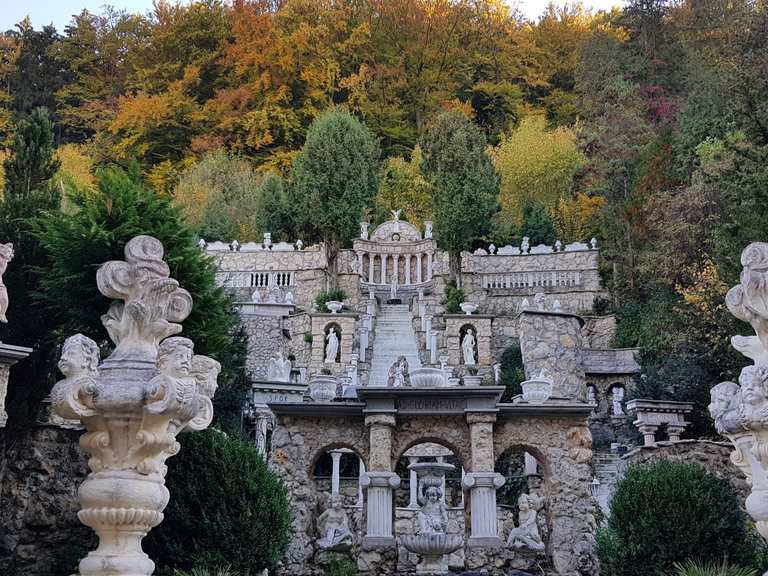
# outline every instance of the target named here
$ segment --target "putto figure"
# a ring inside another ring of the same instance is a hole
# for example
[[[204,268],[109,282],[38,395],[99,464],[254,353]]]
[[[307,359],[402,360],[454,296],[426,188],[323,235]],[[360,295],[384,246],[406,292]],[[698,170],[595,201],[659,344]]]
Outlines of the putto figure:
[[[447,511],[445,503],[441,501],[442,493],[438,487],[432,486],[428,486],[424,492],[424,502],[417,515],[418,527],[417,534],[425,534],[436,533],[443,534],[446,530],[448,519]]]
[[[2,277],[6,270],[9,262],[13,259],[14,256],[13,243],[7,243],[5,244],[0,244],[0,322],[7,323],[7,319],[6,314],[8,309],[9,301],[6,285],[5,287]]]
[[[721,434],[732,433],[736,433],[745,429],[742,420],[740,411],[741,397],[741,389],[736,383],[729,381],[719,383],[710,390],[711,402],[708,407],[709,412],[715,423],[716,430]]]
[[[541,551],[546,548],[541,537],[537,522],[538,512],[543,506],[544,498],[540,497],[535,494],[526,494],[524,493],[519,496],[518,501],[519,514],[518,519],[518,526],[512,529],[508,538],[507,546],[514,548],[526,548],[536,551]]]
[[[56,383],[51,392],[52,409],[63,419],[76,420],[97,414],[93,409],[93,401],[98,373],[99,351],[97,344],[91,339],[81,334],[76,334],[65,339],[58,367],[65,378]]]
[[[411,384],[410,379],[408,362],[405,356],[399,356],[395,362],[389,367],[387,385],[391,387],[409,387]]]

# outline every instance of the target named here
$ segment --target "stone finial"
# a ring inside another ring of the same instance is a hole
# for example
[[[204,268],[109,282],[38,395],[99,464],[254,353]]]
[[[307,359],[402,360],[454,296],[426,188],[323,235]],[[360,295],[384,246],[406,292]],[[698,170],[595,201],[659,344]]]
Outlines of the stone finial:
[[[239,251],[240,247],[240,242],[235,239],[230,243],[230,247],[231,251],[235,251],[235,252]]]
[[[530,248],[530,246],[529,237],[525,236],[522,240],[521,247],[521,253],[525,254],[529,252]]]
[[[263,235],[263,244],[264,248],[269,249],[272,245],[272,237],[271,232],[264,232]]]
[[[300,251],[303,249],[304,244],[302,240],[300,239],[298,239],[295,244],[296,244],[296,249]]]
[[[101,293],[116,300],[101,319],[116,347],[110,356],[98,367],[98,349],[93,340],[79,334],[66,339],[59,366],[65,377],[52,390],[53,408],[60,417],[80,419],[88,431],[80,438],[80,444],[90,455],[89,466],[92,472],[80,487],[81,521],[94,529],[99,537],[99,547],[80,562],[82,576],[98,576],[107,571],[116,576],[150,576],[155,564],[141,551],[141,538],[162,521],[162,512],[168,502],[168,492],[164,486],[165,460],[181,449],[175,437],[183,429],[200,430],[209,426],[213,416],[212,398],[220,365],[215,360],[194,354],[192,340],[176,335],[192,308],[192,297],[170,275],[160,242],[151,236],[137,236],[125,245],[125,261],[111,261],[102,265],[97,272],[97,284]]]
[[[488,250],[489,254],[494,255],[495,255],[497,249],[496,245],[492,243],[491,245],[490,243]]]
[[[559,240],[557,240],[555,244],[555,252],[559,252],[562,251],[562,242]]]
[[[366,222],[361,222],[360,225],[360,238],[364,240],[368,240],[369,238],[369,229],[370,223]]]
[[[13,243],[6,243],[4,244],[0,244],[0,322],[7,323],[7,319],[6,314],[8,309],[9,301],[7,290],[3,282],[3,278],[2,277],[6,270],[9,262],[13,259],[14,255]]]
[[[198,241],[198,247],[202,250],[206,250],[207,246],[207,242],[202,238],[201,237]]]
[[[433,236],[433,222],[428,220],[424,222],[425,227],[424,238],[427,239],[431,239]]]
[[[597,239],[594,236],[590,241],[591,248],[595,251],[598,247]]]

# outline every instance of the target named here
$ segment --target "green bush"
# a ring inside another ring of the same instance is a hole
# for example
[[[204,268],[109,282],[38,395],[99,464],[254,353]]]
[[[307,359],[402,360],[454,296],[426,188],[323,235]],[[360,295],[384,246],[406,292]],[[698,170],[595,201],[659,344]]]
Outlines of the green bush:
[[[607,526],[598,533],[597,551],[600,559],[602,576],[644,576],[669,574],[676,563],[694,560],[705,563],[719,561],[739,566],[750,566],[756,562],[758,546],[756,536],[748,526],[748,519],[732,489],[723,481],[710,474],[700,465],[662,461],[657,463],[630,467],[619,485],[612,501]]]
[[[501,365],[500,384],[504,386],[505,390],[501,401],[509,402],[515,396],[522,393],[521,383],[526,379],[523,362],[521,349],[519,344],[513,344],[504,351],[501,358]]]
[[[157,564],[160,574],[172,574],[172,570],[220,570],[227,567],[239,576],[255,576],[264,569],[276,566],[288,543],[290,522],[286,492],[282,484],[268,470],[266,465],[253,446],[216,430],[209,430],[201,433],[184,434],[180,441],[182,446],[180,453],[169,461],[167,484],[172,497],[166,510],[164,522],[151,532],[145,541],[145,549]]]
[[[321,313],[329,312],[325,304],[330,301],[337,301],[342,302],[347,296],[345,292],[340,289],[319,293],[315,299],[316,310]]]
[[[327,576],[357,576],[359,572],[358,572],[356,564],[348,558],[335,558],[330,561],[327,571],[326,570]]]
[[[725,562],[703,564],[692,560],[689,560],[684,563],[675,563],[674,566],[675,571],[673,576],[758,576],[757,569],[731,565]]]
[[[456,285],[455,281],[449,281],[446,285],[445,292],[445,296],[443,303],[446,309],[446,313],[455,314],[461,313],[460,303],[464,302],[465,296],[464,291]]]
[[[204,568],[195,568],[190,571],[175,570],[172,576],[240,576],[240,574],[230,569],[229,565],[225,567],[211,570]]]

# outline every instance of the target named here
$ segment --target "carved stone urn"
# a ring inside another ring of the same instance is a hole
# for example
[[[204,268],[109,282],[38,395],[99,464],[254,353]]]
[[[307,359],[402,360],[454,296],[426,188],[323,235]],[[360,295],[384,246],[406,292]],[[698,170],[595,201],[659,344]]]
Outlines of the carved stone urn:
[[[193,354],[193,342],[186,338],[173,336],[182,330],[180,323],[192,310],[192,297],[170,275],[168,266],[163,260],[163,245],[151,236],[136,236],[125,245],[125,260],[104,263],[97,272],[97,286],[104,296],[116,299],[101,320],[116,348],[100,365],[98,348],[93,340],[82,335],[71,336],[65,343],[59,367],[65,377],[54,386],[51,396],[54,410],[63,418],[80,420],[88,431],[80,437],[80,444],[89,454],[90,473],[79,489],[80,521],[93,528],[99,537],[98,547],[79,563],[81,576],[150,576],[155,565],[141,549],[141,539],[161,521],[170,495],[165,486],[166,459],[180,451],[177,434],[183,430],[202,430],[210,424],[213,416],[212,400],[220,367],[216,360]]]

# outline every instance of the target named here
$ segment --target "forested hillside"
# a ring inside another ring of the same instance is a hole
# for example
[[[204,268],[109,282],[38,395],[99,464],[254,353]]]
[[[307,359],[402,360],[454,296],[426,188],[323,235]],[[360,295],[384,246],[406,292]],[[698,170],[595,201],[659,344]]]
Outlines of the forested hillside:
[[[59,167],[51,182],[64,193],[63,210],[76,210],[67,194],[86,199],[99,169],[116,164],[139,171],[155,194],[171,197],[195,232],[207,239],[251,241],[269,229],[276,239],[313,241],[311,202],[296,201],[296,163],[311,122],[330,107],[343,106],[379,140],[378,194],[358,218],[382,219],[392,207],[402,208],[406,219],[421,221],[433,216],[435,180],[425,168],[424,135],[446,109],[466,115],[483,132],[498,179],[497,211],[491,225],[476,234],[478,245],[516,243],[526,234],[532,243],[598,239],[605,261],[604,280],[613,298],[595,303],[596,312],[618,314],[617,345],[644,347],[640,395],[694,400],[703,408],[711,385],[734,374],[740,362],[727,337],[742,330],[725,310],[722,297],[738,276],[740,251],[749,241],[766,240],[768,201],[768,11],[763,0],[629,0],[622,11],[591,14],[578,4],[549,9],[537,23],[526,22],[502,0],[211,0],[179,5],[160,1],[150,17],[106,9],[98,14],[80,13],[63,31],[26,21],[0,37],[0,145],[10,147],[19,124],[43,106],[53,121]]]

